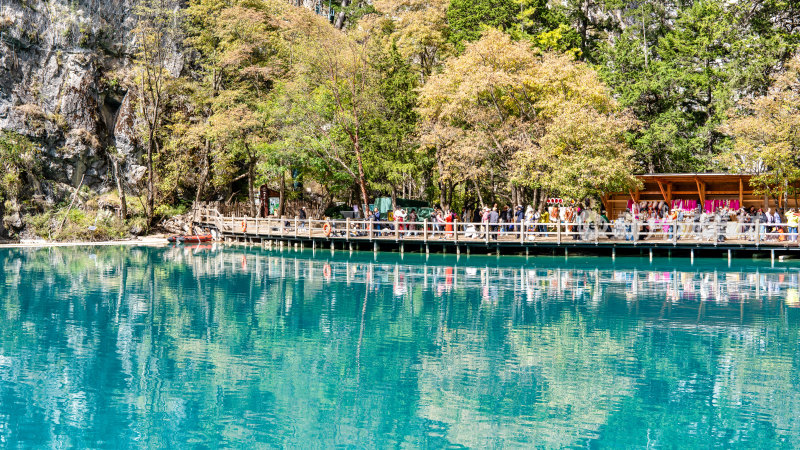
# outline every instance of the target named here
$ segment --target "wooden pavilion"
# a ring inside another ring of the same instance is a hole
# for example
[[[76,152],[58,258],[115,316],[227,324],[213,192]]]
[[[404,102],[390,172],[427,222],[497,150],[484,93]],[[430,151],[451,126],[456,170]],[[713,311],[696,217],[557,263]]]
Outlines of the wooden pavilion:
[[[632,202],[650,201],[663,201],[672,206],[676,200],[684,204],[696,202],[704,208],[708,201],[715,205],[721,204],[746,207],[753,206],[757,208],[794,207],[798,206],[793,198],[786,200],[787,205],[777,204],[775,200],[764,195],[755,194],[750,184],[751,175],[738,175],[719,173],[687,173],[683,174],[649,174],[636,176],[644,184],[641,190],[610,194],[601,199],[608,213],[608,217],[613,219],[625,212]]]

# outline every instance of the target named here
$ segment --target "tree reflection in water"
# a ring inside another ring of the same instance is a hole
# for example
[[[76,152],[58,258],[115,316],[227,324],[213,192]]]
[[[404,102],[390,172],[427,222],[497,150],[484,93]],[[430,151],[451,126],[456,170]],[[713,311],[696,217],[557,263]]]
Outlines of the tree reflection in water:
[[[651,263],[640,259],[471,257],[345,253],[280,252],[201,246],[197,247],[0,249],[0,444],[7,446],[113,446],[126,442],[150,446],[216,442],[225,445],[264,444],[277,446],[330,445],[386,446],[505,445],[707,446],[711,444],[800,447],[800,378],[798,344],[798,267],[771,267],[750,261],[722,269],[712,261]]]

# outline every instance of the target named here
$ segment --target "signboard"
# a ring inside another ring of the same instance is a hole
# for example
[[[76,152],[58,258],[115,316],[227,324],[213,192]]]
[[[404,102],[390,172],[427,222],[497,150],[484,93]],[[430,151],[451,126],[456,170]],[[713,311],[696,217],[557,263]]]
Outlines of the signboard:
[[[269,197],[269,214],[272,215],[276,213],[277,210],[278,212],[280,202],[280,198],[278,197]]]

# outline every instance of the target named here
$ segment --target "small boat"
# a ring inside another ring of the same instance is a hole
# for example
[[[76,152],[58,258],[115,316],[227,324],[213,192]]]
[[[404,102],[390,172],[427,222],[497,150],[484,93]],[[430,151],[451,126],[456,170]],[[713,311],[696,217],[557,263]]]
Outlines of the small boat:
[[[186,244],[209,242],[213,240],[212,234],[205,235],[195,235],[179,236],[177,235],[168,237],[167,240],[171,243],[188,243]]]
[[[198,243],[209,242],[213,240],[212,234],[208,234],[206,235],[202,235],[180,236],[178,239],[179,242],[186,243]]]

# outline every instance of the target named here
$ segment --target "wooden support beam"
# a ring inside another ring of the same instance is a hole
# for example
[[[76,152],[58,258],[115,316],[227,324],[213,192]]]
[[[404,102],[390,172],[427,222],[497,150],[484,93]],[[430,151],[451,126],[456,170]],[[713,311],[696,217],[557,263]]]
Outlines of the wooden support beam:
[[[700,200],[700,205],[702,210],[703,208],[704,211],[705,206],[705,202],[706,186],[705,182],[701,181],[699,178],[695,177],[695,181],[697,185],[697,189]]]
[[[666,203],[669,204],[671,203],[671,184],[668,184],[666,190],[664,184],[661,180],[656,180],[657,183],[660,191]]]
[[[743,179],[740,175],[739,180],[739,198],[740,208],[743,207],[743,196],[744,192],[743,185]]]

